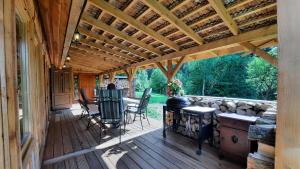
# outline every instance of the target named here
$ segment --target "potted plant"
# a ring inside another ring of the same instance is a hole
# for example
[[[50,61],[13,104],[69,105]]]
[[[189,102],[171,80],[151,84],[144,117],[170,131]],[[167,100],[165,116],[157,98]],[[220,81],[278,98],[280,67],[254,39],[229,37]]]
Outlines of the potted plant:
[[[182,82],[179,80],[178,79],[171,81],[168,85],[168,95],[171,96],[175,97],[178,96],[183,96],[184,94],[184,92],[182,88]]]

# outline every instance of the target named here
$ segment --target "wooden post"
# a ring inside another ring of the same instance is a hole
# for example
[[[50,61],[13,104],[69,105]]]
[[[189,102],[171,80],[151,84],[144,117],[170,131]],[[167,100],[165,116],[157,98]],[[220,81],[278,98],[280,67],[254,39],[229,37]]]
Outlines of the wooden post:
[[[17,68],[16,45],[16,22],[15,1],[9,0],[5,0],[0,3],[0,67],[0,103],[0,136],[1,134],[0,143],[0,168],[12,169],[13,168],[21,168],[21,149],[19,123],[18,109],[17,82]]]
[[[291,168],[300,168],[300,121],[299,114],[300,106],[299,102],[300,98],[300,58],[299,48],[300,40],[300,15],[299,11],[300,7],[300,1],[295,0],[285,1],[277,1],[278,18],[279,50],[279,55],[278,64],[279,68],[278,87],[278,105],[277,120],[275,154],[275,169]]]
[[[102,73],[100,76],[99,74],[100,87],[104,87],[104,75]]]
[[[109,72],[109,81],[110,83],[114,83],[115,77],[116,72],[115,74],[115,72],[111,72],[110,74]]]
[[[182,56],[175,66],[173,69],[173,67],[172,60],[168,60],[167,63],[167,69],[159,62],[156,63],[157,65],[167,78],[167,96],[169,93],[169,87],[168,85],[172,80],[176,74],[177,73],[184,62],[184,61],[186,58],[186,56]]]
[[[135,97],[134,94],[134,90],[135,90],[133,86],[133,80],[137,69],[135,68],[128,68],[123,71],[127,74],[128,79],[129,95],[129,97]]]

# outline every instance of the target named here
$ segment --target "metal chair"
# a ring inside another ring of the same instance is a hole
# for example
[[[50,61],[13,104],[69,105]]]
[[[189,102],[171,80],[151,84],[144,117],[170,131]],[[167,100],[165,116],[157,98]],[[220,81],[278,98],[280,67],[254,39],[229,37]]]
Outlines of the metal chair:
[[[114,128],[119,128],[120,130],[120,144],[121,142],[121,138],[122,132],[121,125],[124,119],[124,132],[126,125],[124,115],[124,107],[122,95],[122,91],[120,90],[100,90],[99,92],[98,107],[100,114],[100,127],[101,125],[100,137],[101,139],[102,132],[101,134],[102,128],[102,127],[106,129],[105,124],[112,124],[113,129]]]
[[[87,105],[90,104],[96,104],[97,102],[97,101],[93,99],[89,99],[87,96],[84,88],[81,88],[80,90],[80,94],[82,98],[83,103]]]
[[[134,117],[133,121],[135,121],[136,115],[140,115],[140,120],[142,128],[143,131],[142,116],[147,119],[149,126],[150,124],[147,114],[148,112],[147,106],[148,108],[149,101],[151,97],[150,93],[149,92],[148,90],[145,95],[143,95],[142,99],[141,99],[139,104],[136,106],[137,105],[132,106],[128,105],[127,108],[126,113],[126,117],[128,114],[129,113],[133,113],[134,115]]]

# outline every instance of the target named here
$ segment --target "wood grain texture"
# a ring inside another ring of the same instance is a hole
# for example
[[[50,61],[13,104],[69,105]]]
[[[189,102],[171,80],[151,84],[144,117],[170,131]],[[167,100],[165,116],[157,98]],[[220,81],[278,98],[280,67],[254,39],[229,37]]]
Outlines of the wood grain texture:
[[[300,92],[299,88],[300,84],[300,74],[298,73],[300,69],[299,51],[300,35],[299,31],[300,15],[298,11],[300,7],[300,1],[278,1],[278,19],[279,41],[280,46],[279,49],[279,75],[278,82],[279,80],[278,91],[278,106],[277,121],[275,155],[275,169],[288,168],[300,168],[300,153],[299,149],[300,145],[300,135],[299,110],[300,106],[298,101],[300,97]]]

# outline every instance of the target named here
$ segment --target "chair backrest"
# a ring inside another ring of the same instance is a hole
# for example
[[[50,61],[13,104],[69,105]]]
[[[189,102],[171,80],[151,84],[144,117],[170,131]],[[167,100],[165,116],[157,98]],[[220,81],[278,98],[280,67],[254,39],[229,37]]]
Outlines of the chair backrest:
[[[143,97],[147,97],[146,96],[151,94],[152,92],[152,88],[146,88],[143,93],[142,98],[141,96],[141,100],[145,98]]]
[[[124,107],[122,95],[122,91],[120,90],[100,90],[99,93],[98,108],[101,115],[101,121],[105,121],[107,123],[112,123],[121,122],[123,118],[124,111]]]
[[[89,109],[87,105],[80,99],[79,98],[78,102],[80,105],[81,109],[85,110],[85,111],[89,112]]]
[[[81,88],[80,91],[81,96],[83,100],[82,100],[84,104],[88,105],[86,104],[88,104],[88,100],[89,100],[87,96],[84,88]]]
[[[113,90],[117,88],[116,87],[114,83],[109,83],[107,86],[108,91],[109,90]]]
[[[149,103],[151,96],[151,94],[146,94],[140,101],[140,102],[138,106],[138,112],[140,113],[144,113],[147,109],[147,107]]]

